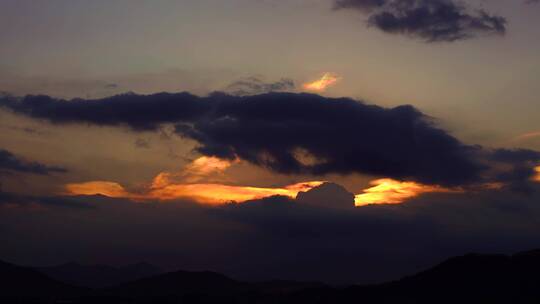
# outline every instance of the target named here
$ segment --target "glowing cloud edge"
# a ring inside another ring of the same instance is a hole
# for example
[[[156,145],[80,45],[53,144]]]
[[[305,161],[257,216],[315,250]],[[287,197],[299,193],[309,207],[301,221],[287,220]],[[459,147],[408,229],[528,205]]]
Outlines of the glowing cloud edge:
[[[322,77],[320,79],[310,82],[304,84],[303,87],[305,90],[310,91],[319,92],[323,92],[331,86],[335,85],[335,84],[341,80],[341,78],[335,74],[333,73],[324,73]]]

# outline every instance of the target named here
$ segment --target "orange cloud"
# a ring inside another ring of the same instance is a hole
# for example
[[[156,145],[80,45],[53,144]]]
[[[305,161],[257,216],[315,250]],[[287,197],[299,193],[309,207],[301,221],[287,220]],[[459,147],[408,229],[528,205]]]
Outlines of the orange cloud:
[[[399,204],[409,199],[425,193],[433,193],[437,192],[442,193],[458,192],[459,190],[445,188],[440,186],[425,185],[414,182],[403,182],[391,179],[378,179],[370,183],[371,187],[362,191],[364,192],[355,196],[355,204],[357,207],[376,204]]]
[[[125,190],[124,187],[119,184],[114,182],[98,181],[91,181],[93,182],[77,183],[67,184],[65,187],[66,195],[102,195],[116,198],[121,197],[130,198],[134,198],[134,195]]]
[[[535,168],[536,174],[533,178],[533,181],[540,182],[540,166],[538,166]]]
[[[337,75],[330,73],[325,73],[321,78],[315,81],[304,84],[303,87],[306,90],[319,92],[323,92],[324,91],[329,87],[337,83],[340,79]]]
[[[217,205],[232,202],[242,202],[279,195],[295,198],[299,192],[304,192],[323,184],[323,181],[316,181],[294,184],[279,188],[272,188],[229,185],[214,183],[195,183],[194,180],[199,180],[212,173],[221,173],[231,166],[231,162],[209,157],[202,157],[189,164],[180,175],[163,172],[157,175],[150,184],[140,191],[136,192],[128,191],[119,183],[104,181],[97,181],[82,183],[66,184],[64,195],[102,195],[114,198],[124,198],[139,201],[148,201],[152,200],[165,201],[184,199],[191,200],[203,204]],[[181,179],[175,182],[174,179]]]
[[[164,201],[184,198],[193,200],[197,202],[205,204],[218,205],[234,201],[237,202],[244,202],[250,200],[260,199],[277,195],[286,196],[291,198],[295,198],[299,192],[306,191],[321,185],[323,182],[316,181],[290,185],[282,188],[270,188],[256,187],[213,184],[171,184],[161,188],[151,190],[148,194],[149,198]]]
[[[305,192],[322,185],[326,181],[313,181],[294,184],[282,187],[258,187],[230,185],[214,182],[200,182],[211,174],[217,173],[221,174],[237,161],[231,162],[213,157],[201,157],[188,164],[182,172],[173,174],[174,173],[163,172],[159,174],[148,184],[137,191],[129,191],[118,183],[107,181],[96,181],[81,183],[74,183],[65,185],[64,195],[101,195],[114,198],[123,198],[138,201],[167,201],[183,199],[190,200],[203,204],[218,205],[233,202],[244,202],[279,195],[294,198],[301,192]],[[415,182],[407,182],[387,178],[371,181],[370,186],[360,194],[355,195],[355,205],[358,207],[375,204],[399,204],[425,193],[450,193],[461,192],[465,190],[458,188],[451,189],[436,185],[426,185]],[[479,189],[500,189],[505,185],[498,183],[479,185]],[[540,182],[540,165],[535,169],[537,173],[533,180]]]
[[[231,161],[225,160],[215,157],[210,157],[204,156],[196,159],[189,164],[179,173],[173,173],[163,172],[154,178],[151,188],[159,188],[171,184],[175,181],[185,183],[192,183],[199,182],[203,180],[209,181],[211,176],[214,181],[217,177],[222,176],[226,170],[234,164],[239,162],[239,160]]]
[[[223,174],[223,172],[232,166],[233,162],[215,157],[211,157],[203,156],[195,160],[184,168],[183,173],[185,180],[193,182],[201,179],[215,173],[219,174]]]

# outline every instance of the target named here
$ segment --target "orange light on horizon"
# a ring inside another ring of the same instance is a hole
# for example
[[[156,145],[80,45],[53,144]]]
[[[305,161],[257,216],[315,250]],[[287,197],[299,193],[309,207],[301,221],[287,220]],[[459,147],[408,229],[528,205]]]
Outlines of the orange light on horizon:
[[[181,199],[190,199],[203,204],[218,205],[233,202],[242,202],[270,197],[279,195],[294,198],[302,191],[307,191],[323,184],[324,182],[315,181],[290,185],[282,188],[272,188],[228,185],[218,184],[172,184],[159,189],[154,189],[148,193],[149,198],[163,201]]]
[[[337,83],[340,79],[341,78],[332,73],[325,73],[321,78],[315,81],[304,84],[303,87],[306,90],[310,91],[323,92],[329,87]]]
[[[355,196],[355,206],[359,207],[364,206],[378,204],[400,204],[411,198],[418,196],[425,193],[447,193],[456,192],[459,190],[454,190],[435,185],[426,185],[414,182],[403,182],[387,178],[385,179],[380,179],[370,182],[371,187],[362,191],[364,192]]]
[[[323,184],[323,181],[316,181],[293,184],[282,188],[272,188],[241,186],[217,184],[178,184],[170,183],[164,172],[155,178],[149,189],[140,193],[135,193],[128,191],[120,184],[112,182],[98,181],[76,184],[69,184],[65,186],[65,195],[73,196],[82,195],[101,195],[113,198],[121,198],[130,199],[138,201],[148,201],[152,200],[163,201],[168,201],[184,199],[192,200],[200,204],[218,205],[233,202],[242,202],[270,197],[278,195],[294,198],[302,191],[307,191]]]

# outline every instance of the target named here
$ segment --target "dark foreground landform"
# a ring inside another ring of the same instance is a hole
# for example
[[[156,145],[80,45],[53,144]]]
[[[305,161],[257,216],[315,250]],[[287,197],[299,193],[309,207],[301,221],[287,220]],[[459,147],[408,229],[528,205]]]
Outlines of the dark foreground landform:
[[[218,273],[181,271],[159,274],[160,270],[148,264],[138,264],[120,268],[104,266],[83,266],[72,263],[50,268],[26,268],[0,261],[0,303],[251,303],[313,303],[337,304],[344,303],[475,303],[540,303],[540,250],[511,255],[488,255],[472,254],[452,258],[426,271],[392,282],[374,285],[335,287],[315,282],[274,281],[253,283],[237,281]],[[145,275],[149,277],[138,278]]]

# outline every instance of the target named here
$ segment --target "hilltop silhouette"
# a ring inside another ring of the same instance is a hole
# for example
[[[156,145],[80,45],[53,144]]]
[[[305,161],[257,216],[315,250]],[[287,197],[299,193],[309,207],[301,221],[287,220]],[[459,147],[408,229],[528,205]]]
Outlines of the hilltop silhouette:
[[[0,303],[2,298],[18,298],[30,300],[49,300],[57,298],[65,298],[86,296],[90,292],[86,289],[77,287],[52,279],[45,275],[33,269],[19,266],[0,261]]]
[[[156,275],[105,288],[85,289],[55,280],[33,269],[0,262],[0,301],[7,304],[11,301],[19,303],[199,303],[317,303],[325,304],[348,303],[529,303],[540,303],[540,250],[536,250],[509,255],[472,254],[451,258],[432,268],[414,275],[408,276],[396,281],[374,285],[335,287],[315,282],[274,281],[264,282],[241,282],[215,272],[194,272],[180,271]],[[54,269],[83,269],[81,265],[67,264]],[[100,266],[111,273],[117,273],[119,268]],[[150,270],[155,268],[142,264],[133,268]]]
[[[93,288],[102,288],[120,284],[155,275],[164,272],[156,266],[146,263],[141,263],[133,264],[121,267],[114,267],[106,265],[85,265],[74,262],[68,263],[56,266],[35,268],[38,271],[45,274],[53,279],[74,285]]]

